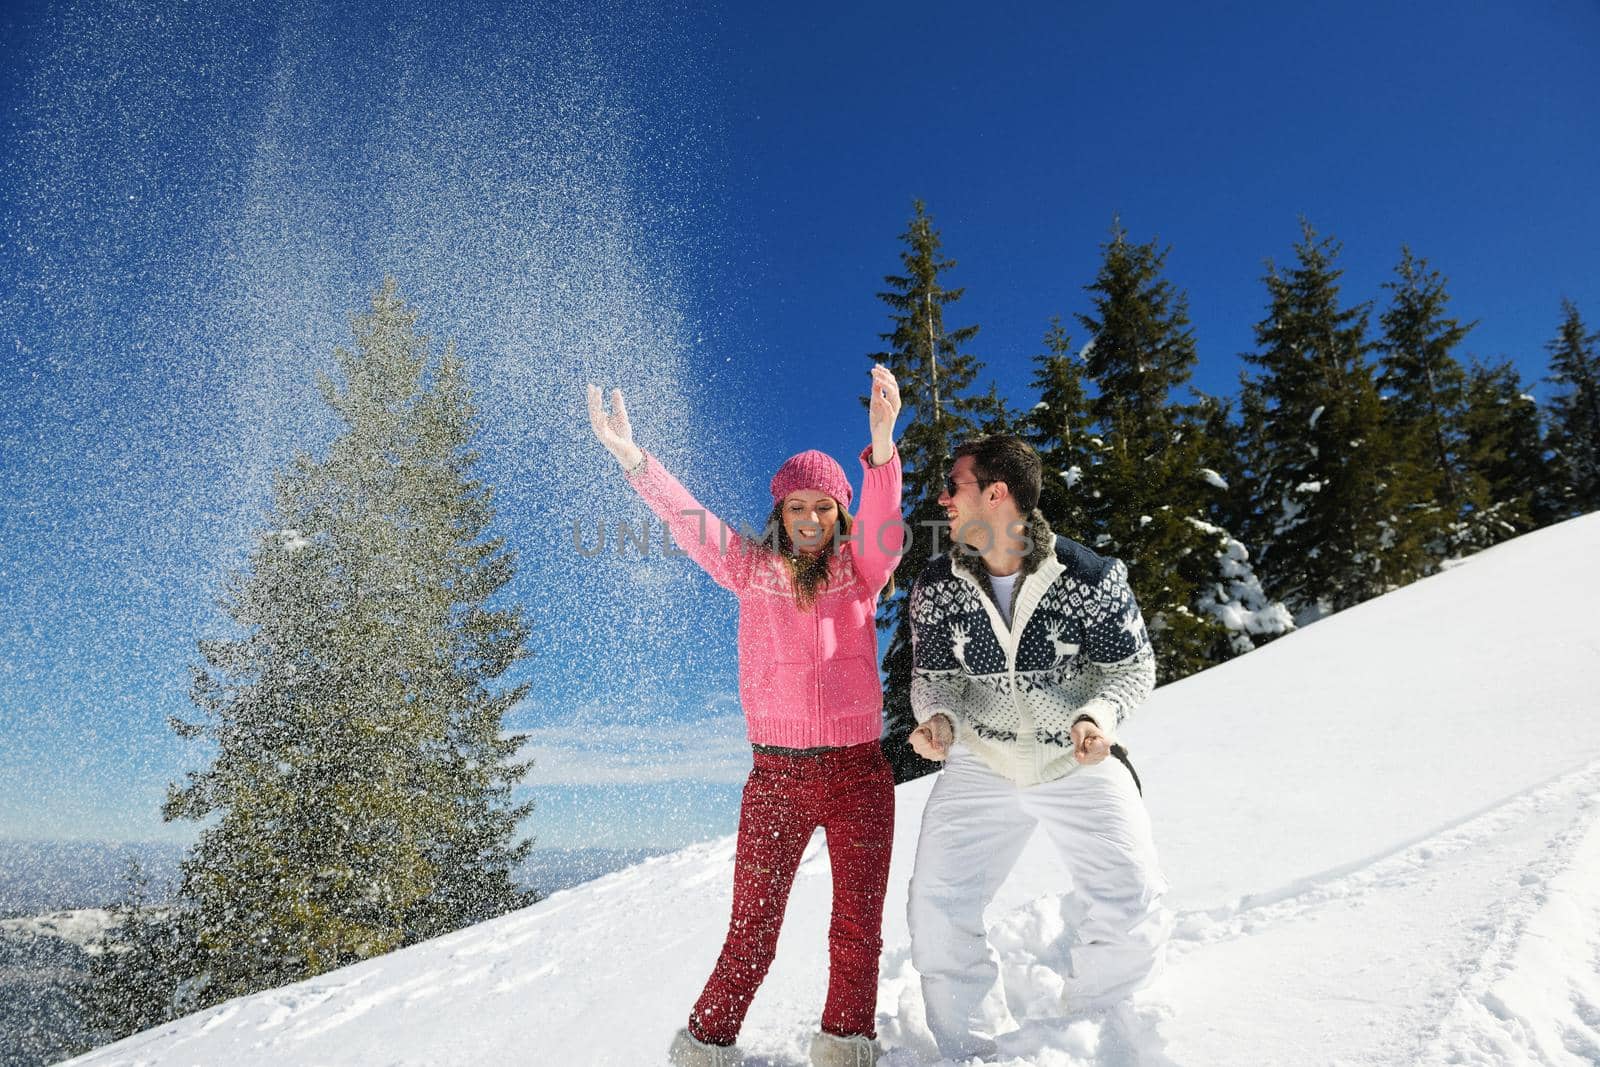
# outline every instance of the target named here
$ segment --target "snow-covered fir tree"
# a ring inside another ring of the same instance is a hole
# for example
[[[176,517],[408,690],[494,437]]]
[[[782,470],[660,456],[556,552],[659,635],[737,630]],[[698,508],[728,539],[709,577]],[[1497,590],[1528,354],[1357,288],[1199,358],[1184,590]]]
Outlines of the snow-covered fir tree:
[[[1481,523],[1469,520],[1468,488],[1460,454],[1466,374],[1453,352],[1473,327],[1447,315],[1448,299],[1444,277],[1404,246],[1394,279],[1383,285],[1391,294],[1390,305],[1381,315],[1379,386],[1384,396],[1384,410],[1394,436],[1396,460],[1391,480],[1404,505],[1397,537],[1426,572],[1436,569],[1438,562],[1481,546]]]
[[[180,735],[209,739],[217,749],[211,765],[169,790],[165,816],[209,821],[184,864],[180,901],[193,915],[209,1002],[320,973],[529,903],[510,875],[531,845],[517,840],[517,823],[529,810],[509,797],[528,766],[514,759],[521,738],[503,735],[501,720],[526,689],[490,687],[521,656],[527,631],[519,608],[489,606],[513,575],[514,558],[501,539],[486,536],[493,517],[490,489],[472,477],[474,416],[463,364],[451,345],[437,359],[390,278],[354,322],[355,350],[334,350],[342,383],[320,375],[321,390],[343,426],[322,460],[299,453],[276,480],[272,513],[245,566],[231,578],[223,603],[241,633],[203,642],[191,692],[203,714],[198,721],[172,720]]]
[[[1568,514],[1579,514],[1600,510],[1600,332],[1589,333],[1574,302],[1565,298],[1562,304],[1563,318],[1557,337],[1549,343],[1551,379],[1560,389],[1550,399],[1549,442],[1567,479]]]
[[[1467,371],[1462,416],[1462,459],[1467,509],[1461,520],[1460,540],[1479,549],[1530,531],[1555,520],[1562,505],[1562,492],[1546,450],[1541,427],[1541,414],[1535,399],[1528,394],[1512,361],[1503,360],[1493,364],[1474,362]]]
[[[933,527],[946,519],[938,501],[956,444],[979,434],[1004,428],[1005,414],[993,389],[986,395],[973,395],[973,385],[982,366],[978,358],[962,350],[978,332],[978,325],[947,328],[944,310],[962,297],[964,289],[945,287],[943,278],[957,263],[942,252],[942,240],[921,200],[916,201],[908,229],[900,236],[902,272],[884,277],[889,288],[877,294],[889,307],[892,329],[880,336],[890,347],[869,357],[888,366],[899,382],[903,408],[898,446],[903,469],[903,515],[912,532],[894,578],[898,593],[887,603],[879,624],[891,634],[883,665],[886,672],[884,749],[900,782],[937,770],[939,765],[919,758],[905,741],[916,725],[910,702],[912,645],[907,593],[935,550]]]
[[[1268,595],[1255,569],[1252,554],[1246,543],[1230,531],[1246,529],[1251,496],[1243,455],[1239,447],[1240,427],[1232,416],[1230,402],[1195,391],[1195,403],[1187,408],[1188,423],[1198,439],[1199,477],[1208,489],[1202,496],[1202,513],[1186,520],[1212,540],[1215,569],[1200,588],[1195,609],[1220,621],[1227,645],[1212,652],[1213,662],[1256,649],[1260,644],[1295,629],[1289,607]]]
[[[1368,306],[1341,307],[1336,244],[1303,222],[1295,266],[1284,270],[1268,263],[1268,315],[1255,327],[1258,349],[1243,356],[1259,373],[1242,375],[1243,436],[1254,500],[1246,541],[1262,547],[1257,555],[1268,594],[1288,605],[1300,623],[1359,603],[1417,575],[1421,566],[1399,541],[1404,503],[1392,483],[1395,454],[1368,356]]]
[[[1076,316],[1091,337],[1082,361],[1098,392],[1091,403],[1100,442],[1086,477],[1089,545],[1125,560],[1134,591],[1151,629],[1161,680],[1176,680],[1254,646],[1251,638],[1291,628],[1287,611],[1259,596],[1244,546],[1216,521],[1218,501],[1227,484],[1207,463],[1204,414],[1198,406],[1175,403],[1172,396],[1188,384],[1197,356],[1185,295],[1163,276],[1167,252],[1153,242],[1133,243],[1119,221],[1102,249],[1102,265],[1090,286],[1091,312]],[[1239,596],[1254,596],[1248,607],[1238,601]]]
[[[1085,368],[1082,359],[1072,352],[1071,338],[1058,318],[1053,318],[1043,340],[1045,351],[1034,356],[1035,372],[1032,382],[1039,399],[1021,421],[1018,432],[1039,452],[1043,471],[1039,506],[1057,532],[1080,541],[1091,541],[1092,510],[1089,506],[1091,489],[1087,478],[1097,459],[1098,439],[1093,436],[1090,400],[1084,386]]]

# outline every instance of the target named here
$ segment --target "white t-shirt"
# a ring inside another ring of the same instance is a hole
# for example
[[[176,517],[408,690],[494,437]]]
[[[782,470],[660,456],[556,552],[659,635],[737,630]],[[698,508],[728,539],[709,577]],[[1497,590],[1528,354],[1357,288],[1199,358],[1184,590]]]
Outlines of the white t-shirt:
[[[991,574],[988,576],[994,593],[997,607],[1008,629],[1011,625],[1012,619],[1013,590],[1022,572],[1018,570],[1010,575],[1002,577]]]

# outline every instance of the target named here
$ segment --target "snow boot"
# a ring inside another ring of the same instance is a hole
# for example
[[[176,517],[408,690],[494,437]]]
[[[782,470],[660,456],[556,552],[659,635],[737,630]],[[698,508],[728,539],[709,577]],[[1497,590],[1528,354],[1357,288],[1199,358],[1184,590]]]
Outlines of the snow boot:
[[[743,1060],[742,1051],[736,1046],[722,1046],[706,1044],[695,1038],[686,1027],[676,1033],[668,1054],[669,1061],[673,1067],[739,1067]]]
[[[875,1067],[882,1051],[876,1041],[860,1035],[842,1037],[820,1030],[812,1040],[810,1047],[810,1061],[813,1067]]]

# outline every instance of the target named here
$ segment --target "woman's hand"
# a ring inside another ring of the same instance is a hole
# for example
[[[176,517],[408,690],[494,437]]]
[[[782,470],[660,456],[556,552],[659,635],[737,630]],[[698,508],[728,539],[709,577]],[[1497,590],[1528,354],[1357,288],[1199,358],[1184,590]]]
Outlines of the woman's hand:
[[[635,467],[642,458],[642,452],[634,443],[631,425],[621,389],[612,390],[612,412],[608,415],[605,411],[600,387],[590,383],[587,388],[590,422],[596,437],[617,460],[625,470]]]
[[[894,452],[894,425],[901,408],[901,401],[897,382],[893,374],[883,364],[875,364],[871,372],[872,381],[869,408],[869,422],[872,444],[872,464],[876,466],[886,463]]]

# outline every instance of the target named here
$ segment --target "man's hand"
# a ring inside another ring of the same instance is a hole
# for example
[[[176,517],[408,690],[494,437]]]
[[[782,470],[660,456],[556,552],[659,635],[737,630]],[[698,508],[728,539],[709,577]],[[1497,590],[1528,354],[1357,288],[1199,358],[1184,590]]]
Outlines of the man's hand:
[[[948,757],[949,749],[954,739],[954,730],[949,718],[942,714],[935,714],[909,734],[908,743],[918,755],[931,761],[942,762]]]
[[[1109,754],[1109,741],[1094,722],[1082,719],[1071,727],[1070,734],[1074,747],[1074,757],[1081,765],[1093,765],[1102,762]]]

